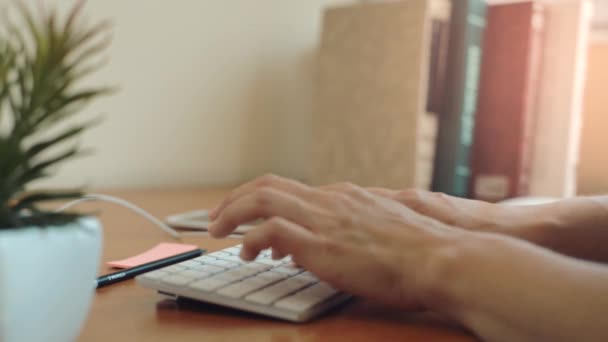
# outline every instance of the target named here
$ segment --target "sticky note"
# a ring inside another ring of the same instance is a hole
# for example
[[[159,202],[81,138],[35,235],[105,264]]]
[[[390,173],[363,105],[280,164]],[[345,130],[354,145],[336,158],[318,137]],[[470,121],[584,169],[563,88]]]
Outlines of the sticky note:
[[[162,259],[197,249],[199,247],[195,245],[182,244],[176,243],[159,243],[159,244],[148,250],[140,254],[121,260],[107,262],[108,265],[115,268],[129,268]]]

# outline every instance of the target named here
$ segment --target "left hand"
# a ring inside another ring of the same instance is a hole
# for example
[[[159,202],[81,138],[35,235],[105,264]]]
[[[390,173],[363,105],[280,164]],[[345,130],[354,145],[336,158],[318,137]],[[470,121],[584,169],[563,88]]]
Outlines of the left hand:
[[[229,234],[240,224],[260,218],[267,219],[244,237],[241,257],[247,260],[253,260],[262,249],[271,248],[280,256],[291,254],[296,263],[316,274],[319,278],[338,288],[354,294],[409,308],[425,307],[425,299],[433,292],[432,259],[442,250],[449,247],[454,237],[466,233],[416,213],[394,200],[377,195],[360,187],[350,184],[335,185],[324,189],[313,188],[292,180],[274,176],[265,176],[242,186],[233,191],[210,215],[214,221],[209,230],[213,237],[223,237]]]

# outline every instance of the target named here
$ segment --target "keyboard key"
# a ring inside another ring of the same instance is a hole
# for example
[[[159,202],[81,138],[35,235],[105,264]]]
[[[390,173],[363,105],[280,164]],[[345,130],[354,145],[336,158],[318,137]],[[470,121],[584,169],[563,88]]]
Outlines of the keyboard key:
[[[289,267],[276,267],[271,269],[271,271],[275,272],[284,273],[288,275],[296,275],[302,272],[302,270],[300,269]]]
[[[215,274],[220,272],[224,272],[225,270],[224,268],[212,265],[202,264],[199,265],[199,266],[191,268],[191,269],[211,274]]]
[[[225,252],[232,255],[239,255],[241,250],[241,245],[236,246],[232,247],[222,250]]]
[[[304,272],[297,275],[297,276],[301,278],[304,278],[311,282],[319,282],[319,279],[315,276],[313,275],[309,272]]]
[[[267,305],[307,285],[306,284],[288,279],[270,286],[252,294],[248,295],[245,299],[252,302],[260,304]]]
[[[187,284],[193,281],[193,279],[175,274],[171,274],[160,279],[164,283],[178,286],[182,286]]]
[[[301,275],[306,276],[312,277],[318,279],[316,276],[317,275],[315,275],[309,271],[303,271],[305,272],[301,273]]]
[[[186,267],[178,265],[179,264],[176,264],[162,268],[162,270],[171,273],[179,272],[187,269],[186,268]]]
[[[214,252],[207,255],[218,259],[222,259],[223,257],[227,257],[231,256],[231,254],[221,251],[217,251],[219,252]]]
[[[324,301],[326,298],[319,297],[303,294],[300,292],[288,297],[282,299],[276,302],[274,306],[288,310],[301,312],[307,310],[311,308],[315,305]]]
[[[214,260],[206,261],[205,264],[221,267],[226,268],[232,268],[240,265],[236,264],[238,263],[231,262],[224,260],[216,259]]]
[[[247,277],[251,275],[251,273],[246,269],[232,269],[234,270],[227,271],[216,275],[217,278],[226,280],[231,282],[238,281]]]
[[[238,256],[227,254],[229,255],[223,255],[218,257],[218,259],[233,262],[238,264],[242,264],[247,263],[244,261]]]
[[[294,311],[305,311],[320,303],[325,301],[339,292],[327,284],[321,282],[304,289],[303,290],[292,295],[284,298],[274,304],[277,307]]]
[[[297,317],[308,318],[311,311],[340,292],[318,279],[315,275],[295,265],[289,256],[280,260],[272,260],[272,253],[270,249],[262,251],[254,262],[246,262],[240,259],[241,245],[232,247],[138,276],[137,280],[147,280],[140,283],[144,286],[172,293],[178,296],[190,297],[199,300],[264,314],[265,313],[290,320],[294,319],[293,312],[299,313]],[[274,306],[275,310],[270,309],[269,305]]]
[[[241,283],[246,284],[250,284],[253,286],[258,286],[254,289],[260,289],[260,288],[271,284],[275,282],[275,280],[262,278],[258,277],[251,277],[243,280]]]
[[[251,263],[244,263],[242,267],[250,268],[259,272],[262,272],[268,270],[272,268],[272,266],[267,265],[254,262],[249,262]]]
[[[257,262],[255,263],[259,263],[267,265],[274,267],[282,265],[282,261],[280,260],[275,260],[268,258],[259,258],[259,257],[253,261]]]
[[[313,283],[317,283],[319,281],[317,280],[309,278],[311,277],[305,276],[303,276],[297,275],[290,278],[289,277],[289,281],[299,284],[305,285],[309,285]]]
[[[169,273],[159,269],[160,270],[157,270],[145,273],[139,276],[140,278],[152,280],[157,280],[161,278],[169,275]]]
[[[182,262],[177,264],[177,265],[187,267],[196,267],[200,265],[200,264],[201,263],[190,260],[189,260]]]
[[[190,260],[202,263],[206,263],[211,262],[217,260],[216,258],[211,257],[207,255],[202,255],[204,256],[201,256]]]
[[[232,298],[239,298],[245,295],[261,288],[271,283],[263,279],[259,279],[254,277],[246,279],[240,282],[234,283],[217,291],[218,294]]]
[[[290,255],[280,260],[284,263],[282,264],[286,264],[293,265],[293,261],[291,256]]]
[[[247,276],[252,276],[260,272],[254,269],[244,267],[240,267],[230,270],[233,271],[237,270],[241,273]]]
[[[209,278],[201,280],[191,283],[188,287],[198,290],[209,292],[211,292],[219,288],[228,284],[229,282],[225,280],[220,279],[213,277],[215,278]]]
[[[200,279],[208,277],[212,274],[208,273],[191,269],[188,269],[175,274],[188,278],[195,279]]]
[[[287,274],[275,272],[268,271],[266,272],[260,273],[256,275],[256,278],[268,279],[270,281],[278,281],[287,278],[288,276]]]
[[[328,284],[324,282],[320,282],[302,291],[307,295],[315,296],[321,298],[327,298],[336,294],[340,292]]]

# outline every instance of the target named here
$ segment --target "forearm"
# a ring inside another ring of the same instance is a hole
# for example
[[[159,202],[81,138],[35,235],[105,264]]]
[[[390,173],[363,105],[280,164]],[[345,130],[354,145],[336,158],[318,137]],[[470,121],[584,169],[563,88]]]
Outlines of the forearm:
[[[608,310],[608,271],[603,266],[562,256],[522,241],[493,234],[467,233],[457,239],[443,252],[435,255],[426,279],[430,279],[429,288],[433,289],[424,300],[430,308],[447,315],[463,324],[484,340],[493,341],[608,341],[608,332],[606,314]]]
[[[608,263],[608,248],[603,248],[608,242],[608,196],[600,197],[582,197],[569,199],[549,204],[529,206],[517,206],[464,199],[450,196],[444,194],[418,190],[393,191],[384,189],[375,189],[377,193],[392,198],[423,215],[431,217],[448,225],[473,231],[498,233],[513,236],[551,249],[559,253],[583,259]]]
[[[521,212],[525,218],[523,221],[528,223],[512,230],[513,235],[563,254],[582,259],[601,262],[608,262],[608,218],[608,197],[579,197],[539,206],[522,207]]]

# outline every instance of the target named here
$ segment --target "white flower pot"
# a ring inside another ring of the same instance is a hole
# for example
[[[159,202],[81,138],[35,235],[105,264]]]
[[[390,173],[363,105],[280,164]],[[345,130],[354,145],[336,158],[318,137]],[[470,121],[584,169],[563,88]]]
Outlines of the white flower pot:
[[[14,229],[0,230],[0,342],[26,342],[51,341],[66,342],[76,340],[87,315],[95,290],[94,281],[96,277],[100,261],[102,238],[101,226],[97,218],[85,217],[74,223],[59,227]]]

